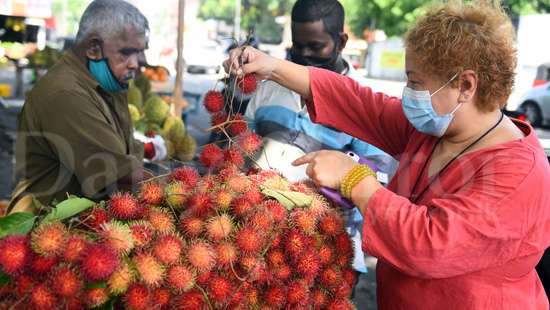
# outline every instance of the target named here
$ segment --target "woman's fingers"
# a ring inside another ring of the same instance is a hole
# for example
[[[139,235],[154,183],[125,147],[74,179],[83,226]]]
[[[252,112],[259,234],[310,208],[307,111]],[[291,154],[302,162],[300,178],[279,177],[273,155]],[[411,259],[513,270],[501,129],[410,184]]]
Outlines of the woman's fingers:
[[[292,165],[295,166],[300,166],[305,164],[309,164],[315,157],[317,154],[317,152],[311,152],[313,153],[309,153],[299,158],[292,162]]]

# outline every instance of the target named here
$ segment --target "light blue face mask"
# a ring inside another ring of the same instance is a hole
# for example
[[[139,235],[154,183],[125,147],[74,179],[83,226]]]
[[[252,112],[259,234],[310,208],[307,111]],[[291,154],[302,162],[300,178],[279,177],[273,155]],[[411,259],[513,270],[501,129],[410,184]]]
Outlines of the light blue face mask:
[[[428,90],[420,91],[414,90],[408,87],[404,88],[402,99],[402,104],[405,115],[411,124],[419,131],[423,133],[438,137],[443,136],[447,130],[454,117],[455,112],[461,107],[461,102],[449,113],[442,115],[438,115],[434,109],[431,98],[440,91],[450,84],[458,75],[458,72],[446,83],[432,94]]]
[[[102,88],[107,91],[113,93],[120,92],[126,89],[127,87],[119,82],[113,74],[109,67],[107,59],[105,58],[99,60],[88,60],[88,68],[90,72],[99,83]]]

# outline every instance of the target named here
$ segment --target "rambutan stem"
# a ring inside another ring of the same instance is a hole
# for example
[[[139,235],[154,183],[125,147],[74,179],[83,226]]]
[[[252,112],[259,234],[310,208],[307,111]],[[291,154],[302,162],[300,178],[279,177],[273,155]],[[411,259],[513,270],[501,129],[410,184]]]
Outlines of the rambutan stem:
[[[200,290],[203,295],[203,296],[208,304],[210,310],[213,310],[214,309],[210,301],[206,292],[200,285],[196,284],[196,287]]]

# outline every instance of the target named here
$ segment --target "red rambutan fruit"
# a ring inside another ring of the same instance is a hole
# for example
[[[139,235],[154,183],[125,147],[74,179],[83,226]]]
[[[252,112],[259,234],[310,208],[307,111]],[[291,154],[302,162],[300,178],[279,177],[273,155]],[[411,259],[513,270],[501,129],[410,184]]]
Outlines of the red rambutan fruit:
[[[236,136],[248,130],[248,125],[244,118],[243,118],[242,114],[238,113],[232,118],[231,122],[228,127],[230,135]]]
[[[182,232],[186,236],[190,238],[195,238],[199,237],[202,233],[204,229],[204,223],[202,219],[201,218],[190,215],[185,215],[185,216],[182,214],[179,227]]]
[[[58,222],[52,222],[54,223],[41,224],[32,232],[31,237],[31,246],[33,250],[37,253],[47,257],[55,256],[59,254],[63,251],[66,244],[67,236],[67,229],[62,223]]]
[[[319,277],[319,281],[324,287],[329,288],[334,288],[342,282],[342,274],[337,268],[333,267],[329,267],[322,271]]]
[[[181,265],[177,265],[169,268],[167,272],[167,278],[166,280],[169,287],[174,290],[178,292],[184,292],[188,291],[195,286],[195,276],[194,272],[185,266]]]
[[[257,230],[252,227],[245,227],[237,232],[236,239],[236,245],[242,252],[247,253],[258,253],[262,248],[264,246],[265,240],[261,233]]]
[[[289,255],[293,257],[297,257],[305,251],[307,250],[309,244],[308,240],[299,230],[295,229],[291,229],[287,234],[285,244],[285,248]]]
[[[300,304],[304,305],[308,303],[309,299],[309,292],[308,287],[305,282],[306,281],[300,280],[293,280],[288,283],[287,288],[288,288],[287,295],[287,299],[288,303],[293,305]]]
[[[247,191],[250,187],[251,186],[251,182],[246,176],[240,175],[235,175],[227,180],[227,184],[229,188],[235,192],[239,193],[243,193]]]
[[[253,212],[253,213],[249,215],[248,220],[249,224],[253,227],[257,229],[258,231],[267,232],[271,231],[273,228],[273,224],[274,222],[272,214],[270,211],[262,207],[257,207]]]
[[[170,265],[176,264],[180,260],[180,256],[183,250],[184,243],[181,238],[173,234],[166,234],[158,237],[155,241],[153,245],[152,251],[155,256],[161,264]]]
[[[13,292],[18,299],[20,299],[26,296],[34,289],[34,287],[38,285],[38,284],[37,280],[33,277],[27,274],[22,274],[13,278],[14,288],[13,287]]]
[[[191,265],[200,273],[206,272],[211,270],[215,265],[216,261],[216,253],[209,244],[203,241],[197,241],[189,246],[187,250],[188,260]]]
[[[113,249],[104,244],[89,244],[83,252],[80,264],[82,275],[89,281],[99,281],[108,279],[119,265],[117,254]]]
[[[129,220],[138,219],[142,217],[144,213],[144,207],[140,204],[138,200],[128,193],[115,193],[111,198],[109,202],[109,211],[115,219],[124,220]]]
[[[304,251],[300,256],[296,257],[293,261],[294,267],[297,272],[305,278],[310,279],[316,276],[320,269],[320,264],[318,256],[316,252],[309,250],[311,251]]]
[[[175,222],[173,217],[171,213],[167,210],[159,208],[150,208],[147,214],[147,219],[153,230],[154,231],[160,234],[165,234],[170,233],[175,231]]]
[[[286,301],[287,293],[286,288],[282,285],[274,285],[269,287],[268,287],[266,291],[264,296],[265,302],[268,306],[279,309],[285,306],[286,305]]]
[[[216,251],[218,264],[224,267],[230,266],[232,264],[237,260],[237,250],[234,245],[230,242],[222,242],[216,246]]]
[[[269,248],[274,249],[275,249],[280,248],[283,242],[283,237],[281,233],[277,232],[272,238],[271,247]]]
[[[65,301],[64,310],[82,310],[86,309],[86,308],[80,296],[76,297],[72,297],[70,298]]]
[[[30,295],[30,300],[32,304],[36,309],[40,309],[49,310],[56,308],[58,304],[58,301],[54,293],[50,289],[46,283],[40,283],[35,286]]]
[[[211,119],[211,123],[212,127],[216,127],[213,130],[214,132],[219,133],[223,132],[222,129],[225,125],[229,118],[228,114],[224,112],[218,112],[220,113],[212,114]]]
[[[327,305],[326,309],[329,310],[354,310],[356,309],[354,305],[347,299],[335,299]]]
[[[206,286],[210,279],[214,274],[214,272],[210,271],[206,271],[197,275],[196,282],[198,285],[202,286]]]
[[[337,266],[341,268],[349,268],[351,265],[353,256],[349,255],[349,253],[340,253],[336,252],[339,253],[336,255],[333,263]]]
[[[218,177],[220,181],[225,183],[229,181],[232,178],[238,176],[241,171],[239,167],[237,165],[225,162],[224,166],[218,173]],[[225,157],[225,152],[224,154],[224,159]]]
[[[324,244],[322,245],[321,245],[318,251],[319,260],[321,265],[323,266],[327,265],[331,262],[332,262],[334,254],[333,249],[329,246],[325,244]]]
[[[152,293],[152,300],[154,300],[155,307],[153,308],[162,310],[165,309],[170,309],[170,303],[172,299],[172,295],[169,289],[165,288],[156,288]]]
[[[336,299],[337,298],[344,299],[349,298],[352,292],[353,288],[347,283],[343,281],[341,281],[336,287],[333,292]]]
[[[84,292],[83,297],[84,302],[89,308],[93,308],[98,307],[106,303],[109,299],[109,295],[107,289],[103,287],[96,287],[98,288],[93,288],[89,289]]]
[[[282,250],[278,249],[272,249],[267,253],[266,258],[270,268],[276,269],[286,263],[285,256],[284,252]]]
[[[230,208],[232,200],[233,200],[233,195],[230,191],[223,189],[219,189],[213,196],[213,201],[215,206],[217,210],[222,211],[226,211]]]
[[[214,190],[218,189],[220,185],[220,181],[217,175],[211,174],[203,177],[199,180],[198,184],[195,189],[196,194],[197,193],[203,193],[201,194],[213,192]]]
[[[310,206],[309,211],[310,214],[314,216],[316,220],[318,220],[329,212],[329,206],[324,197],[317,194],[313,194],[313,199]]]
[[[153,239],[154,231],[152,227],[148,222],[144,221],[137,221],[129,223],[130,231],[135,244],[135,247],[139,249],[143,248],[149,245]]]
[[[102,229],[99,232],[99,236],[103,239],[104,243],[114,250],[117,254],[122,255],[129,253],[134,247],[134,240],[132,236],[132,232],[127,225],[117,221],[112,221],[102,225]]]
[[[319,224],[320,231],[326,235],[333,237],[337,236],[340,233],[344,231],[344,227],[342,218],[338,213],[334,212],[330,212],[324,216],[320,219]]]
[[[19,235],[15,236],[10,236],[6,237],[0,241],[0,265],[3,272],[9,275],[15,275],[22,271],[25,266],[30,260],[32,256],[32,252],[29,245],[29,240],[27,236]]]
[[[197,184],[200,178],[200,176],[198,172],[195,168],[189,167],[181,167],[176,169],[175,169],[170,176],[170,181],[177,181],[181,182],[187,186],[189,188],[194,188]]]
[[[267,210],[269,210],[272,215],[273,219],[276,224],[280,224],[284,222],[286,219],[288,214],[287,210],[282,204],[275,200],[268,200],[264,202],[263,203]]]
[[[264,198],[262,194],[259,189],[255,188],[250,188],[241,196],[244,198],[254,205],[256,205],[261,204]]]
[[[255,76],[251,75],[246,75],[243,77],[238,79],[237,84],[240,90],[245,94],[250,94],[256,91],[257,85],[257,80]]]
[[[224,98],[221,92],[215,91],[208,91],[205,96],[204,101],[204,105],[207,111],[211,113],[217,113],[223,110],[224,106]]]
[[[108,213],[104,208],[97,206],[95,206],[90,210],[83,213],[80,218],[84,224],[94,230],[98,230],[100,229],[102,224],[109,221],[110,217]]]
[[[326,307],[330,300],[328,293],[324,290],[320,288],[315,288],[311,293],[311,297],[313,305],[315,309],[323,309]]]
[[[243,302],[245,304],[253,308],[260,303],[260,293],[258,289],[252,285],[248,284],[250,283],[245,283],[242,288],[244,297]]]
[[[213,209],[214,205],[210,196],[202,193],[194,193],[190,198],[188,203],[188,207],[191,212],[197,216],[202,217],[209,214]]]
[[[40,255],[34,254],[30,264],[30,268],[32,272],[39,274],[44,274],[49,272],[58,262],[59,261],[57,257],[45,257]]]
[[[145,285],[137,283],[133,283],[128,289],[123,298],[124,304],[127,309],[134,310],[147,310],[151,308],[151,294]]]
[[[135,272],[130,267],[127,261],[122,261],[119,268],[112,274],[107,282],[108,287],[110,292],[114,295],[119,295],[126,292],[128,288],[133,281],[135,277]]]
[[[206,167],[210,168],[214,168],[218,166],[223,160],[223,152],[221,148],[214,144],[209,144],[205,146],[204,147],[199,158],[200,162]]]
[[[203,295],[200,291],[196,290],[192,290],[192,291],[182,294],[177,298],[172,306],[173,309],[188,310],[204,310],[207,306],[206,302]]]
[[[240,151],[233,147],[228,149],[224,150],[224,160],[226,165],[233,165],[237,167],[243,167],[245,162],[244,158]]]
[[[311,235],[316,233],[317,223],[316,219],[309,212],[302,210],[297,210],[291,213],[291,219],[293,223],[294,223],[296,227],[300,229],[301,231],[307,235]]]
[[[247,281],[252,282],[257,282],[262,283],[266,282],[268,275],[265,262],[263,259],[252,255],[248,255],[250,256],[245,256],[241,257],[240,261],[240,265],[246,274]]]
[[[254,208],[254,207],[248,200],[243,197],[237,197],[232,203],[232,210],[234,215],[239,218],[244,218],[250,213],[251,213]]]
[[[210,299],[214,301],[215,304],[221,305],[225,304],[225,303],[234,291],[234,288],[231,282],[226,278],[221,276],[215,275],[217,276],[212,277],[209,282],[207,288],[208,294]]]
[[[164,191],[163,187],[159,184],[154,182],[148,182],[143,185],[140,192],[140,200],[144,203],[150,205],[158,205],[162,203],[164,198]]]
[[[252,155],[257,151],[258,151],[262,144],[262,140],[261,137],[254,133],[250,131],[247,131],[239,135],[237,139],[237,143],[239,147],[244,153],[248,155]]]
[[[179,181],[176,181],[171,183],[166,187],[165,192],[165,200],[167,204],[171,207],[175,209],[179,209],[183,207],[190,193],[189,189],[187,187],[184,183]]]
[[[88,245],[88,240],[83,236],[77,235],[73,235],[68,238],[65,248],[61,256],[63,260],[70,263],[74,263],[79,261],[82,253]]]
[[[220,215],[212,217],[206,224],[206,233],[209,239],[214,242],[223,240],[229,237],[233,231],[234,225],[230,217],[225,214]]]
[[[139,253],[132,258],[133,262],[136,269],[139,277],[148,287],[153,288],[160,286],[164,280],[165,274],[165,269],[163,265],[152,255],[148,253]]]
[[[352,287],[354,287],[356,282],[356,271],[351,268],[345,268],[342,272],[342,277],[346,283],[347,283]]]
[[[338,234],[335,239],[334,243],[336,251],[342,254],[352,256],[353,254],[354,249],[353,248],[353,244],[349,235],[345,232]]]

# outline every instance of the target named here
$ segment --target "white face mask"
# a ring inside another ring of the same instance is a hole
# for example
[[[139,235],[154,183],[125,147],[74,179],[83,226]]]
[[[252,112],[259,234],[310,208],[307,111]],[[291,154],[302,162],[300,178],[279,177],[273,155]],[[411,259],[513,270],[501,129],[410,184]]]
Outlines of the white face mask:
[[[438,137],[443,136],[447,130],[454,117],[455,112],[461,107],[462,103],[460,103],[449,113],[442,115],[438,115],[434,110],[431,98],[440,91],[450,84],[458,75],[458,72],[446,83],[432,94],[428,90],[420,91],[414,90],[408,87],[404,88],[402,99],[403,110],[410,123],[420,132]]]

